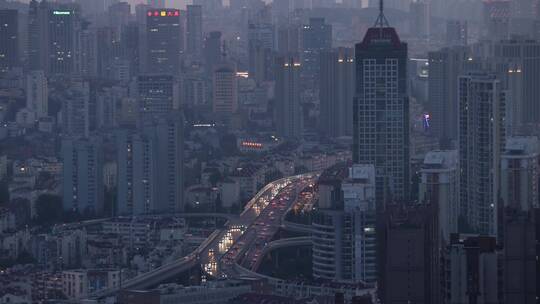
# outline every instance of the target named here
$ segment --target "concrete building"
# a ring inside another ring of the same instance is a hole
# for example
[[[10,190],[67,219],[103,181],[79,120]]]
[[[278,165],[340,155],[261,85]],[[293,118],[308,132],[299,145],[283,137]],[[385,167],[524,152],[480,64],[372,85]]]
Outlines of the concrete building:
[[[377,280],[376,223],[375,186],[375,168],[371,165],[354,165],[349,168],[338,169],[338,172],[349,170],[344,180],[341,172],[334,176],[328,176],[324,172],[320,183],[323,187],[319,208],[314,215],[312,224],[313,234],[313,274],[315,278],[337,282],[362,283],[373,283]]]
[[[410,3],[409,9],[410,19],[410,28],[409,33],[414,37],[421,39],[429,39],[431,32],[431,19],[430,12],[429,1],[419,0]]]
[[[158,117],[150,121],[146,121],[141,131],[133,133],[126,131],[119,132],[117,137],[118,187],[118,213],[124,215],[150,214],[155,213],[178,212],[183,211],[183,118],[179,112],[173,111],[167,115]]]
[[[459,106],[459,161],[461,169],[460,176],[460,212],[472,230],[482,234],[497,235],[497,211],[500,180],[500,157],[504,144],[505,133],[504,126],[504,114],[505,98],[500,81],[496,76],[483,73],[469,73],[468,75],[460,76],[458,82]]]
[[[79,82],[77,83],[73,83],[70,88],[61,96],[62,108],[61,115],[62,129],[63,133],[72,136],[88,137],[90,134],[91,115],[90,106],[90,86],[88,82]]]
[[[504,288],[504,303],[521,303],[532,304],[537,302],[540,294],[540,290],[538,290],[538,282],[540,278],[540,274],[538,256],[540,252],[539,248],[540,230],[539,217],[540,213],[538,208],[526,210],[514,205],[504,208],[502,229],[503,231],[499,234],[503,248],[502,268]]]
[[[407,201],[409,197],[410,170],[409,166],[409,101],[407,93],[407,44],[401,41],[394,28],[389,27],[381,13],[376,26],[369,28],[362,42],[356,45],[356,89],[353,107],[353,162],[363,164],[372,164],[376,167],[377,185],[377,202],[381,204],[386,201]]]
[[[306,76],[309,78],[318,79],[320,65],[319,60],[320,52],[332,49],[332,25],[325,22],[325,18],[310,18],[308,24],[303,25],[301,33],[301,58],[303,66],[302,75]]]
[[[83,299],[92,294],[98,291],[109,288],[117,288],[120,286],[121,278],[120,279],[121,274],[119,270],[105,269],[85,270],[70,270],[62,272],[62,291],[69,299],[76,300]]]
[[[468,43],[468,22],[465,20],[457,20],[448,20],[446,24],[446,46],[450,47],[451,46],[466,46]]]
[[[511,1],[505,0],[491,0],[483,2],[483,20],[484,24],[482,33],[484,37],[496,40],[507,39],[509,35],[510,29],[511,7]]]
[[[20,58],[19,45],[20,41],[19,36],[19,17],[18,10],[12,9],[0,9],[0,19],[3,23],[0,29],[0,71],[20,65]]]
[[[446,284],[447,303],[477,303],[481,304],[498,303],[498,283],[499,277],[497,273],[498,269],[498,254],[496,250],[496,241],[494,237],[470,235],[454,235],[448,250],[448,280]]]
[[[355,75],[354,50],[349,48],[339,48],[332,51],[325,51],[320,53],[320,88],[319,92],[320,108],[320,128],[322,133],[331,138],[346,136],[352,136],[353,116],[352,114],[355,85]]]
[[[425,205],[407,206],[400,204],[386,207],[378,225],[378,236],[379,262],[381,266],[379,270],[379,278],[377,282],[379,298],[382,303],[440,303],[438,291],[439,281],[432,276],[438,257],[433,255],[434,247],[431,232],[436,229],[432,220],[431,206]]]
[[[231,64],[224,65],[217,68],[213,73],[213,113],[220,115],[230,115],[236,113],[238,109],[238,84],[236,74],[236,68]]]
[[[180,57],[183,50],[183,33],[180,20],[180,10],[174,9],[150,9],[147,11],[146,26],[147,52],[146,57],[147,62],[146,65],[148,73],[166,74],[175,75],[180,72]]]
[[[30,71],[27,77],[26,86],[26,108],[35,113],[37,119],[49,116],[48,115],[48,82],[44,72],[37,70],[35,71]]]
[[[509,207],[524,211],[528,211],[539,207],[539,185],[540,163],[540,144],[537,137],[508,137],[506,143],[505,148],[501,156],[501,198],[505,207]]]
[[[103,213],[104,194],[103,189],[103,176],[102,172],[103,160],[103,155],[101,139],[98,137],[92,137],[87,139],[65,139],[62,143],[63,173],[63,205],[65,211],[70,211],[77,212],[81,214],[100,215]]]
[[[441,148],[452,148],[452,142],[456,140],[458,135],[458,103],[457,86],[458,76],[464,72],[466,63],[470,55],[466,47],[456,46],[446,48],[428,53],[429,72],[428,85],[428,95],[431,125],[432,132],[437,136],[441,144]]]
[[[179,110],[180,105],[179,83],[175,77],[171,75],[141,75],[137,77],[136,83],[136,87],[138,102],[139,123],[147,119],[152,119],[153,116],[168,113],[173,110]]]
[[[294,56],[277,57],[275,64],[275,74],[276,78],[275,97],[274,119],[276,129],[279,136],[289,139],[301,139],[303,134],[303,114],[300,102],[301,90],[300,75],[302,66],[299,60]]]
[[[79,70],[78,54],[80,53],[80,47],[78,40],[80,36],[81,26],[81,22],[80,11],[74,6],[67,5],[56,8],[51,8],[48,13],[48,26],[44,29],[48,31],[47,38],[47,49],[48,61],[42,69],[51,74],[70,74]]]
[[[187,44],[186,52],[190,54],[197,56],[201,55],[203,41],[203,37],[202,6],[198,5],[188,5],[187,8],[186,38]]]
[[[248,283],[242,281],[230,280],[225,281],[212,281],[200,286],[190,286],[186,287],[174,284],[166,284],[152,290],[146,291],[133,291],[127,290],[120,293],[118,304],[135,304],[139,303],[156,304],[181,303],[186,304],[225,304],[236,297],[242,294],[248,293],[252,291],[252,286]]]
[[[459,177],[458,154],[456,150],[448,151],[435,151],[429,152],[425,157],[420,172],[421,177],[419,188],[419,204],[432,205],[436,206],[439,229],[440,235],[439,234],[441,248],[449,244],[451,234],[458,232],[459,202]]]
[[[204,41],[204,54],[206,74],[211,76],[215,68],[221,61],[222,55],[222,33],[219,31],[211,31],[206,37]]]

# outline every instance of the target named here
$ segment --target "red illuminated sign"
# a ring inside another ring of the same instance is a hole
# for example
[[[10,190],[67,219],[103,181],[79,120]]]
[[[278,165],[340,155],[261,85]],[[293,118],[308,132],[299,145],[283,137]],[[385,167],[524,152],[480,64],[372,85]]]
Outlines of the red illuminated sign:
[[[262,143],[250,142],[245,141],[240,144],[244,147],[252,148],[256,148],[260,149],[264,146],[263,145]]]

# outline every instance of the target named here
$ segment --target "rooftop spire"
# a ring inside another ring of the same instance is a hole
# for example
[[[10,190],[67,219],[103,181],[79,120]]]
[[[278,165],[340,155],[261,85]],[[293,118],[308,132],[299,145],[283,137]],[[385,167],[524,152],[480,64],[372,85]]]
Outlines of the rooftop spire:
[[[379,14],[377,19],[375,23],[375,27],[383,28],[385,27],[389,27],[389,24],[384,14],[384,0],[379,0]]]

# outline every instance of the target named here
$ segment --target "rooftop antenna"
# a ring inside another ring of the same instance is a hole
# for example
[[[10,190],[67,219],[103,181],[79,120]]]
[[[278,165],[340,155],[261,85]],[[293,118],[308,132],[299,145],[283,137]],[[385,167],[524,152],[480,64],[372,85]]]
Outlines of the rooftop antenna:
[[[385,27],[389,27],[389,24],[384,14],[384,0],[379,0],[379,14],[377,18],[375,23],[375,27],[379,27],[382,35],[382,29]]]

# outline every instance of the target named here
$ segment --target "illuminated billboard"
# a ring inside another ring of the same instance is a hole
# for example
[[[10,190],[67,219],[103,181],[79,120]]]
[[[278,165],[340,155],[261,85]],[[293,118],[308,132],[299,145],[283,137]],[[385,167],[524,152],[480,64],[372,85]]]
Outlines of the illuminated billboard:
[[[178,10],[151,10],[147,11],[147,16],[150,17],[177,17],[180,15],[180,11]]]
[[[53,13],[53,15],[71,15],[71,11],[64,11],[54,10]]]

